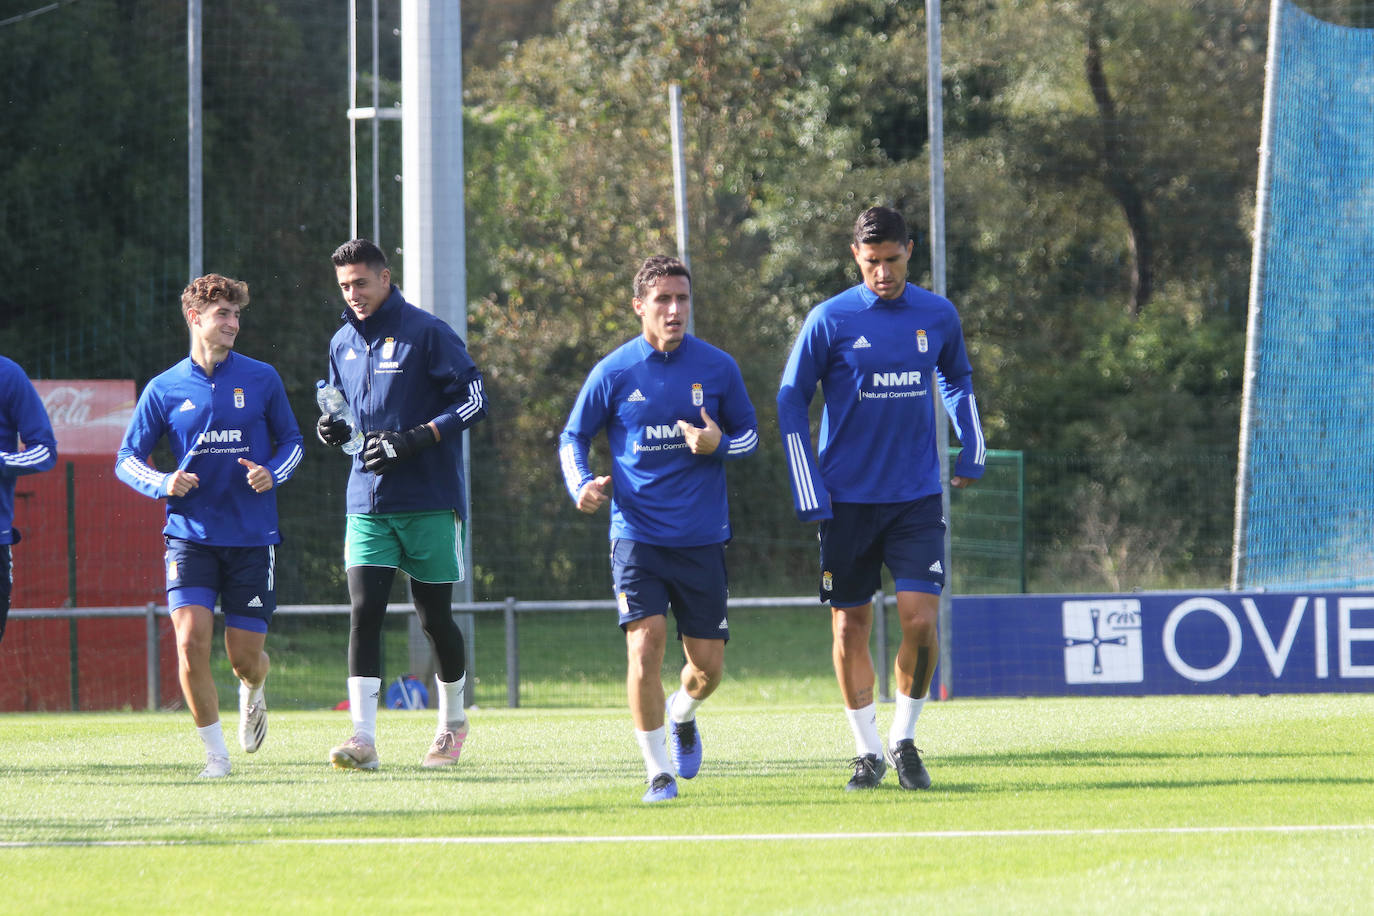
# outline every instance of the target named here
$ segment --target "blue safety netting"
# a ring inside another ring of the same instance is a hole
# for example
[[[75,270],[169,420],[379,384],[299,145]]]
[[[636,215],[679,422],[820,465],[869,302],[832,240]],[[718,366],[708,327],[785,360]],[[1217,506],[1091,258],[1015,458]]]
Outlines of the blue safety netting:
[[[1266,219],[1262,219],[1250,348],[1249,406],[1237,544],[1236,584],[1244,588],[1374,587],[1374,29],[1356,29],[1318,20],[1285,0],[1276,4],[1277,44],[1271,52],[1270,141]]]

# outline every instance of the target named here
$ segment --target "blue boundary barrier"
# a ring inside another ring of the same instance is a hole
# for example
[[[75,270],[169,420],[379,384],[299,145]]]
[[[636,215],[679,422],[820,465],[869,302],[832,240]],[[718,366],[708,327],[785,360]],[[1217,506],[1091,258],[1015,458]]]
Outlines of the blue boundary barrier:
[[[949,678],[941,681],[953,697],[1354,692],[1374,692],[1374,592],[1237,592],[1220,591],[1082,595],[958,596],[954,597]]]

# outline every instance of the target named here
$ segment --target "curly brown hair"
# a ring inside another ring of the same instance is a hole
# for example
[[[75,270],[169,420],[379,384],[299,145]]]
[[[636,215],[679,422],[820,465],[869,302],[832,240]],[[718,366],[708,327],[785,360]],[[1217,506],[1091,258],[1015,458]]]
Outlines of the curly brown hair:
[[[192,281],[183,291],[181,298],[183,314],[189,326],[190,319],[186,312],[191,309],[200,312],[219,299],[229,304],[245,307],[249,304],[249,288],[246,282],[231,279],[218,274],[208,274]]]

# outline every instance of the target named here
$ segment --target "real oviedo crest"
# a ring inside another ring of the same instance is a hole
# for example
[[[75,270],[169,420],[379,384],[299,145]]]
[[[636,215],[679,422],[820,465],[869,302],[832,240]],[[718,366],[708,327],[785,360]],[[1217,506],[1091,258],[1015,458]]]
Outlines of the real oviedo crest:
[[[704,403],[704,393],[702,383],[693,383],[691,393],[693,406],[702,407]]]

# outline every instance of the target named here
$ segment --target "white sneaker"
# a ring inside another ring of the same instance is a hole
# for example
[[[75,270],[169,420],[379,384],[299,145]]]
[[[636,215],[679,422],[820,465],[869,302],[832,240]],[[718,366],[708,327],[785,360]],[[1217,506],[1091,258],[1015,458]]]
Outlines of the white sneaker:
[[[241,696],[240,703],[240,717],[238,735],[241,746],[248,753],[255,753],[261,746],[267,734],[267,722],[265,697],[260,698],[257,703],[249,703]]]
[[[231,767],[229,758],[210,754],[207,758],[207,764],[197,778],[208,779],[227,777],[230,773]]]

